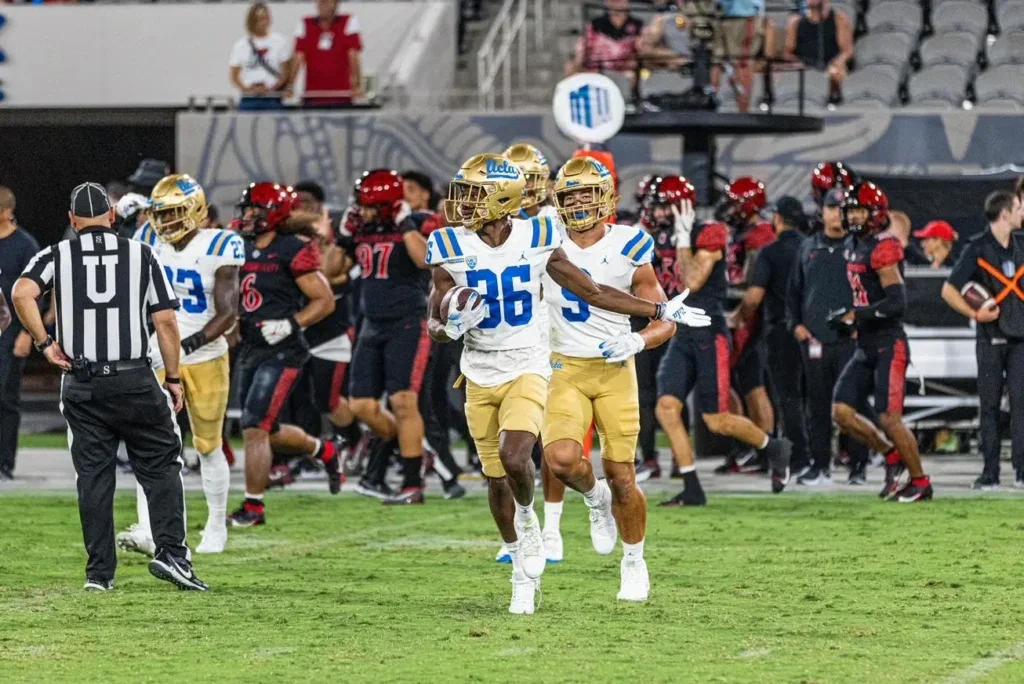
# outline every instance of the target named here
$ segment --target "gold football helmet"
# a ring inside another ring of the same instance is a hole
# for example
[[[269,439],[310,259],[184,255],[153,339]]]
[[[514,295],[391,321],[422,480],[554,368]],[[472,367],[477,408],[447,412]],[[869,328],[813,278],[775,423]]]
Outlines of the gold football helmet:
[[[150,199],[150,204],[146,211],[148,219],[156,232],[162,240],[170,244],[176,243],[199,228],[203,220],[207,217],[208,209],[204,190],[196,180],[185,174],[172,174],[160,180],[153,189]]]
[[[506,157],[496,154],[479,154],[466,161],[455,175],[449,186],[448,198],[444,205],[446,218],[450,223],[462,226],[469,230],[478,231],[485,225],[517,213],[522,206],[525,183],[524,175],[516,165]]]
[[[612,175],[604,165],[591,157],[581,156],[570,160],[559,170],[554,189],[554,202],[561,220],[568,229],[579,232],[586,231],[615,214],[617,200]]]
[[[550,167],[544,155],[533,145],[526,143],[518,143],[511,146],[504,152],[504,156],[513,161],[522,172],[526,183],[522,205],[524,209],[543,203],[548,198],[548,183],[550,176]]]

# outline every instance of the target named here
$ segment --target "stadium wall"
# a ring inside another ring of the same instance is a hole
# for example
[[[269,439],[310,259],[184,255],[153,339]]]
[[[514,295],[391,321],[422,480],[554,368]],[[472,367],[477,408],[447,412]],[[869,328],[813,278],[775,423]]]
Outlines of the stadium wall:
[[[81,5],[0,5],[0,18],[5,19],[0,44],[8,59],[0,65],[4,107],[150,107],[185,106],[191,97],[238,98],[228,78],[228,58],[234,42],[244,35],[245,3],[178,3],[99,5],[90,3]],[[364,47],[362,66],[365,74],[376,75],[378,87],[388,84],[392,75],[400,72],[407,47],[417,35],[429,46],[430,77],[406,67],[402,75],[411,80],[398,85],[413,95],[443,92],[454,76],[456,4],[450,0],[345,2],[344,11],[358,17]],[[301,18],[315,13],[313,2],[272,2],[273,31],[291,37]],[[418,33],[421,18],[438,29]]]

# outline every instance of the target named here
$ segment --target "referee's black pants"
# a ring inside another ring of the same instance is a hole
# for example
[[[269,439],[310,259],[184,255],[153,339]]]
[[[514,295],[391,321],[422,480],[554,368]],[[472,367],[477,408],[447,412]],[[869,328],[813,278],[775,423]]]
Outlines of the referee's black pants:
[[[823,343],[820,358],[810,358],[808,342],[799,344],[803,357],[806,386],[806,409],[810,454],[813,465],[819,469],[827,471],[831,469],[833,424],[831,412],[835,386],[842,371],[856,350],[856,343],[853,338],[844,337],[831,344]],[[848,452],[852,468],[868,462],[868,447],[856,440],[842,435],[839,444]],[[867,404],[855,408],[868,418],[873,419],[874,413]]]
[[[800,470],[809,464],[808,441],[804,412],[803,391],[803,377],[801,371],[801,354],[800,345],[786,328],[781,326],[774,326],[765,334],[765,348],[771,352],[766,355],[771,388],[774,395],[777,412],[781,414],[784,435],[793,443],[791,462],[793,470]]]
[[[1024,386],[1024,338],[998,338],[994,340],[978,336],[976,349],[978,373],[978,385],[981,452],[983,456],[984,474],[999,481],[1001,444],[1000,425],[1000,410],[1004,389],[1007,385],[1011,388],[1010,397],[1012,456],[1013,467],[1018,472],[1024,468],[1024,399],[1015,401],[1015,393],[1019,396],[1020,388]]]
[[[14,471],[21,412],[21,382],[25,358],[14,357],[14,343],[18,333],[10,331],[0,337],[0,471],[10,472]]]
[[[175,556],[188,559],[189,553],[185,543],[185,514],[180,460],[181,444],[168,397],[149,368],[140,368],[81,382],[68,375],[64,375],[60,408],[69,426],[69,445],[77,477],[80,516],[87,555],[86,577],[92,579],[113,579],[117,562],[113,513],[118,443],[123,440],[136,478],[147,496],[154,541],[158,552],[165,549]]]

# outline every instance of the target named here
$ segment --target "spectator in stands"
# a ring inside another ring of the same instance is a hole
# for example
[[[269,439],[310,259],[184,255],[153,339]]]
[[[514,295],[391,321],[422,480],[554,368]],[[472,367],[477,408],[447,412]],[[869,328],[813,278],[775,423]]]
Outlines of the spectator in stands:
[[[20,419],[21,378],[25,359],[31,351],[32,340],[15,315],[10,326],[0,337],[0,481],[13,479]],[[40,249],[35,239],[25,230],[17,225],[14,214],[16,206],[15,196],[10,189],[0,186],[0,292],[8,302],[12,301],[11,289],[29,262]]]
[[[361,85],[362,81],[360,55],[362,48],[358,20],[354,15],[338,14],[338,0],[317,0],[317,16],[303,18],[296,31],[294,68],[296,73],[304,65],[306,70],[305,95],[303,101],[304,107],[334,107],[345,106],[362,97]]]
[[[791,17],[786,28],[784,59],[800,62],[805,68],[828,72],[829,78],[829,104],[839,104],[842,100],[842,84],[846,77],[848,65],[854,54],[853,23],[843,11],[831,8],[829,0],[808,0],[802,14]]]
[[[434,191],[432,180],[428,175],[420,171],[404,171],[402,175],[404,182],[404,199],[412,211],[431,212],[431,200]]]
[[[948,267],[954,244],[958,237],[956,232],[948,222],[940,220],[930,221],[923,229],[914,232],[913,236],[921,241],[921,246],[925,255],[929,260],[932,268]]]
[[[744,112],[748,111],[753,84],[754,65],[753,60],[773,51],[772,46],[766,44],[767,23],[764,0],[719,0],[721,16],[716,29],[714,55],[717,67],[713,71],[713,81],[718,89],[721,79],[722,63],[731,64],[732,72],[729,80],[736,91],[737,111]]]
[[[239,39],[233,46],[229,62],[231,81],[243,95],[238,105],[240,110],[258,110],[281,109],[283,96],[288,98],[292,72],[293,43],[280,34],[271,32],[271,14],[265,2],[256,2],[249,7],[245,23],[247,35]]]
[[[584,35],[578,40],[575,57],[566,67],[566,75],[589,71],[606,72],[615,72],[632,77],[635,70],[639,43],[644,21],[629,13],[629,0],[604,0],[606,12],[593,20],[587,25]]]

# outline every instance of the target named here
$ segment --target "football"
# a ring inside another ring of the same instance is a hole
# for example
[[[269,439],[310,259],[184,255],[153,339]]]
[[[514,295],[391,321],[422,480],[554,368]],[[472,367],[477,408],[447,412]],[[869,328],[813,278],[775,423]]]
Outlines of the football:
[[[482,305],[483,301],[479,294],[475,289],[464,286],[456,286],[447,292],[441,303],[441,317],[444,322],[447,322],[448,318],[449,309],[453,301],[458,302],[458,308],[463,308],[472,300],[472,308],[476,308]]]
[[[968,281],[961,290],[961,294],[975,312],[983,307],[994,303],[994,299],[987,289],[980,284],[974,281]]]

